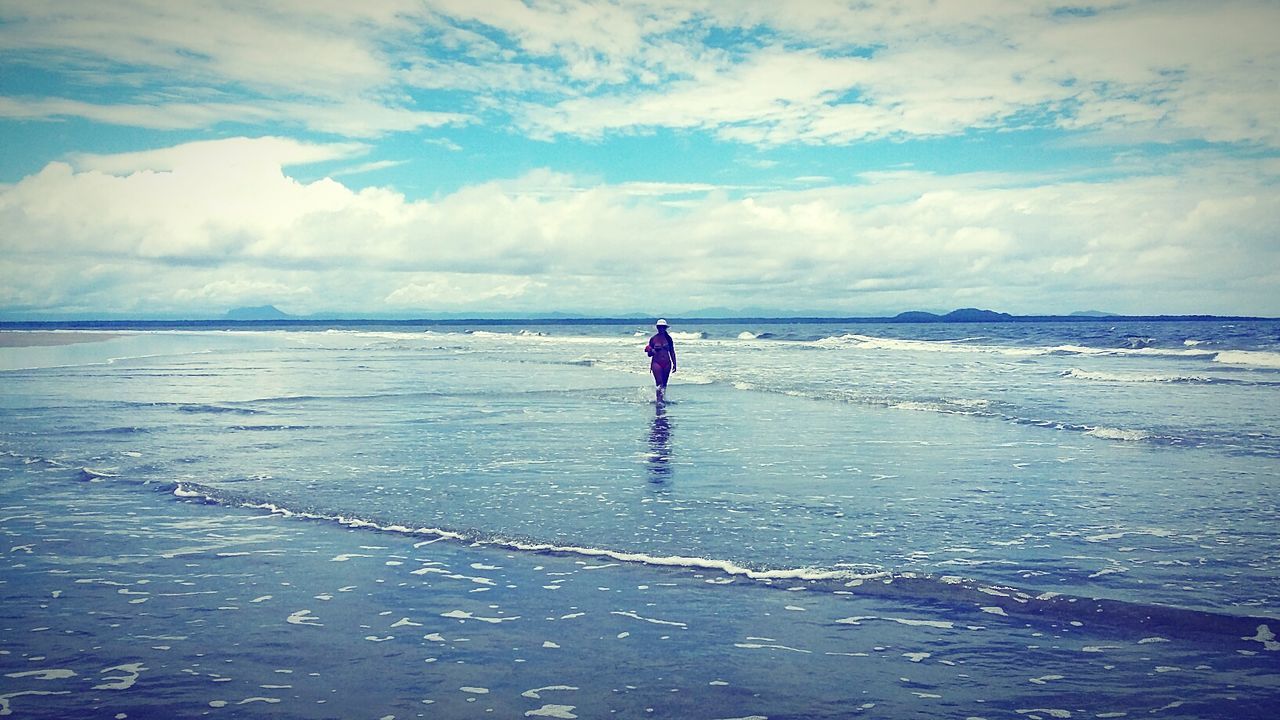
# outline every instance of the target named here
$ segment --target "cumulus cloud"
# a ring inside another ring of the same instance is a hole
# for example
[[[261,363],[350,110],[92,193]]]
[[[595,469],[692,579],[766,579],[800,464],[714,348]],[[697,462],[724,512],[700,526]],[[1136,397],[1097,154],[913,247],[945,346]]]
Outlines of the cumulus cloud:
[[[1280,211],[1274,162],[1225,159],[1184,167],[1178,172],[1095,181],[1003,174],[878,173],[855,184],[783,189],[750,189],[693,184],[607,184],[546,170],[468,186],[430,200],[413,200],[386,188],[352,189],[330,178],[303,183],[286,172],[289,165],[356,155],[358,145],[310,145],[265,138],[227,140],[117,156],[84,156],[48,167],[0,191],[0,237],[6,238],[2,271],[10,281],[1,300],[9,307],[136,311],[141,307],[208,312],[247,302],[277,302],[294,312],[377,309],[421,311],[436,309],[625,312],[655,305],[693,309],[703,305],[743,305],[865,313],[977,303],[1020,312],[1061,312],[1088,306],[1131,312],[1280,312],[1280,297],[1257,290],[1275,286],[1280,257],[1272,229]]]

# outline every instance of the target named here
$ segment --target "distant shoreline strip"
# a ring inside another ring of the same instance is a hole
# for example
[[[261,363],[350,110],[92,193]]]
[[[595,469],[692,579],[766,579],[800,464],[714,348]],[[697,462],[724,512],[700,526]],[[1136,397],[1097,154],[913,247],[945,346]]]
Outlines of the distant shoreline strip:
[[[106,341],[123,335],[119,333],[85,332],[73,331],[68,328],[37,331],[23,330],[8,330],[0,329],[0,348],[46,347]]]

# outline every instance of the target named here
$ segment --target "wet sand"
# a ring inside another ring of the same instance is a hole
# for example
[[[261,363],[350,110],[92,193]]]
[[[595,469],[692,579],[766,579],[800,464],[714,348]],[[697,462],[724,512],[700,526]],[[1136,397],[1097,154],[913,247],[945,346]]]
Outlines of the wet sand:
[[[57,346],[81,343],[106,341],[121,335],[116,333],[80,332],[68,331],[0,331],[0,348],[30,347],[45,346]]]

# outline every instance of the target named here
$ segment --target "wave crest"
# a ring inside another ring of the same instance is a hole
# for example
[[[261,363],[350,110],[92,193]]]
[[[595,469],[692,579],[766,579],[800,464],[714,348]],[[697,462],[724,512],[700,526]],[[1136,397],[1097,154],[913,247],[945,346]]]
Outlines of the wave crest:
[[[337,523],[350,528],[427,537],[518,552],[581,557],[657,567],[717,572],[729,577],[728,582],[740,579],[791,589],[801,582],[805,588],[832,592],[924,600],[990,614],[995,607],[1005,616],[1037,616],[1060,622],[1085,622],[1147,632],[1156,628],[1169,635],[1203,639],[1216,644],[1231,643],[1252,649],[1251,643],[1262,642],[1265,650],[1280,650],[1280,643],[1269,642],[1271,625],[1280,625],[1280,619],[1258,616],[1241,616],[1227,613],[1033,591],[957,577],[886,571],[860,572],[848,569],[812,568],[754,568],[735,561],[694,556],[656,555],[643,552],[550,543],[529,539],[512,538],[482,531],[423,527],[290,508],[235,495],[196,483],[180,482],[171,487],[174,497],[231,507],[262,510],[285,517]]]
[[[1103,382],[1132,383],[1213,383],[1215,379],[1207,376],[1148,373],[1123,373],[1094,371],[1072,368],[1060,373],[1063,378]]]

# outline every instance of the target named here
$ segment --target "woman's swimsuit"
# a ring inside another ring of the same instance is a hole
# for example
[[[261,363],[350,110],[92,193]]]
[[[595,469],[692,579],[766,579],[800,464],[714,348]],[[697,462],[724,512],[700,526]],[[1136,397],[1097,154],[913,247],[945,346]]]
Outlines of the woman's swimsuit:
[[[670,338],[662,334],[657,334],[650,339],[649,346],[652,356],[651,367],[656,368],[668,369],[672,366],[670,350],[672,346]]]
[[[665,387],[673,366],[672,355],[673,344],[669,336],[660,333],[653,336],[650,340],[647,348],[652,358],[651,363],[651,371],[655,377],[655,382],[660,388]]]

